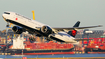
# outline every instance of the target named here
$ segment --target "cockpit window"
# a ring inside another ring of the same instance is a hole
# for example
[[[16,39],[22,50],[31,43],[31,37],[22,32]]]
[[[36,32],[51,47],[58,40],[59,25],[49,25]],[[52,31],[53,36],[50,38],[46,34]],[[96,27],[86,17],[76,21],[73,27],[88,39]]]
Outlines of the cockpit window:
[[[5,12],[3,13],[5,14],[9,14],[11,13]]]

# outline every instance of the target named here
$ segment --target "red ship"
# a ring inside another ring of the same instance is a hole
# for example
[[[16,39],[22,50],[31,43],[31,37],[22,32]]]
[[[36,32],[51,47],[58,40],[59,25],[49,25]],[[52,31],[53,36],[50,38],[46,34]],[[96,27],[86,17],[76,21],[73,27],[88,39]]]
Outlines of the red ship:
[[[74,48],[75,47],[71,44],[61,44],[55,43],[52,41],[51,41],[48,43],[32,43],[29,41],[25,41],[24,44],[25,45],[24,49],[20,49],[16,48],[18,49],[13,49],[13,45],[8,47],[10,48],[4,53],[9,53],[11,55],[42,55],[45,54],[43,55],[48,54],[74,54],[73,50]]]
[[[85,52],[88,53],[105,53],[105,38],[94,38],[94,40],[93,41],[89,41],[88,45],[87,46],[86,48],[85,46]]]

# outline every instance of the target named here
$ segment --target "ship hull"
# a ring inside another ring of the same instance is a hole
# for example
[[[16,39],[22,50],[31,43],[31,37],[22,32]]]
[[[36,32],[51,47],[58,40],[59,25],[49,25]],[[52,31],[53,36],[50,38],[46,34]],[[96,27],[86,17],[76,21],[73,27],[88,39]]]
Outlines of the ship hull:
[[[85,52],[88,53],[100,53],[98,52],[102,53],[105,53],[105,50],[104,50],[97,48],[85,48]]]
[[[21,54],[26,55],[41,55],[45,54],[43,55],[48,54],[74,54],[73,49],[75,48],[70,48],[72,49],[55,49],[57,50],[52,49],[46,50],[48,49],[44,50],[46,49],[35,50],[31,50],[21,49],[9,49],[4,53],[10,53],[12,55],[23,55]]]

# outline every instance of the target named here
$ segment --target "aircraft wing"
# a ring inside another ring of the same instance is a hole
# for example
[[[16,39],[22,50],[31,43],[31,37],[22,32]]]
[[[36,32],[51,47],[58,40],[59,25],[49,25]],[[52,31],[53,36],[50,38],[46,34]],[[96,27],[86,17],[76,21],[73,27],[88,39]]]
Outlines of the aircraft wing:
[[[73,40],[78,41],[90,40],[94,40],[92,39],[81,39],[77,38]]]
[[[89,28],[101,27],[103,26],[99,25],[97,26],[93,26],[81,27],[77,27],[65,28],[52,28],[59,31],[70,30],[68,31],[72,30],[76,30]]]

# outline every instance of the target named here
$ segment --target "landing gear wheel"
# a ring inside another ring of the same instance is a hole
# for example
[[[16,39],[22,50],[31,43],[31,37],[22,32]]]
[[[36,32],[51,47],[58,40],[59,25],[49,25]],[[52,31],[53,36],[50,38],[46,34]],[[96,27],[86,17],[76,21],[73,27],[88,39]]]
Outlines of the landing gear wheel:
[[[6,27],[9,27],[9,24],[8,21]]]

